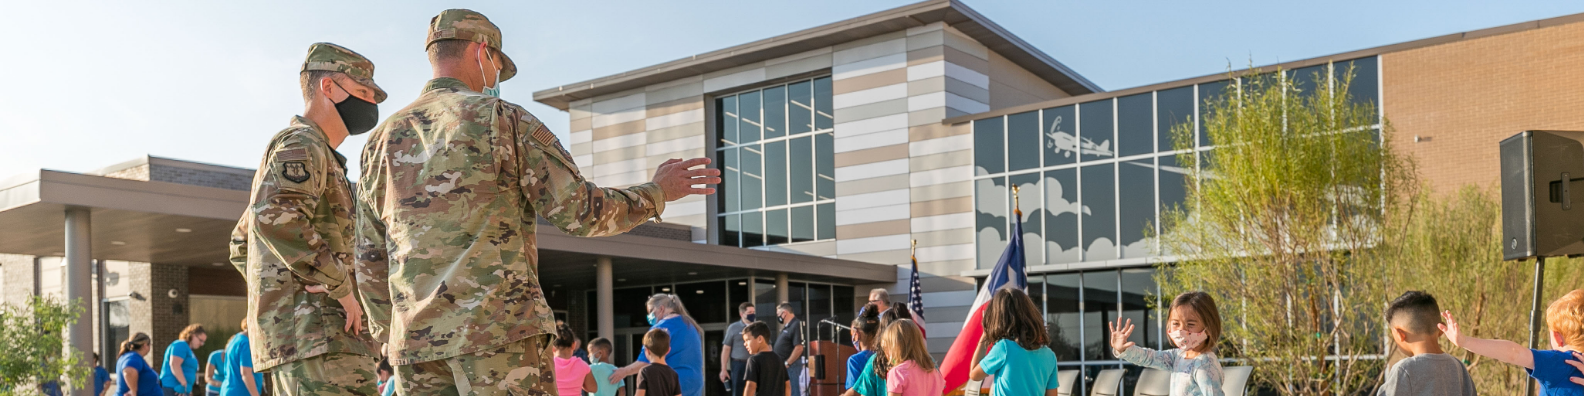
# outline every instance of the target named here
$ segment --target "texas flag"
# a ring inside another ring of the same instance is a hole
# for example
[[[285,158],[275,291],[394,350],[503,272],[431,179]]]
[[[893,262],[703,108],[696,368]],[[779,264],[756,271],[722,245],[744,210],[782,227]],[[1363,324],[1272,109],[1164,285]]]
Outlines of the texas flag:
[[[984,312],[995,291],[1003,287],[1013,287],[1026,291],[1028,287],[1020,210],[1015,210],[1013,225],[1009,243],[979,292],[972,306],[962,328],[943,361],[941,367],[946,383],[947,394],[957,390],[967,382],[972,365],[972,359],[983,333],[982,320]]]

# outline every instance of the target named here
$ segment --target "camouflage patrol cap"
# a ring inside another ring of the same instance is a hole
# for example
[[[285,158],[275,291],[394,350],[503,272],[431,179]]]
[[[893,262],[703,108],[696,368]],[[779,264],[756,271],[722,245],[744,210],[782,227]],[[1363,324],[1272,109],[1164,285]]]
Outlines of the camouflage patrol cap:
[[[431,19],[426,40],[426,47],[442,40],[463,40],[482,43],[496,50],[501,55],[504,67],[501,71],[500,81],[510,80],[517,72],[514,62],[502,51],[502,35],[500,29],[482,14],[468,9],[447,9]]]
[[[317,71],[329,71],[342,73],[351,79],[373,90],[375,94],[375,103],[383,102],[387,97],[386,93],[373,81],[374,65],[371,61],[359,54],[347,48],[331,43],[320,42],[311,45],[300,72]]]

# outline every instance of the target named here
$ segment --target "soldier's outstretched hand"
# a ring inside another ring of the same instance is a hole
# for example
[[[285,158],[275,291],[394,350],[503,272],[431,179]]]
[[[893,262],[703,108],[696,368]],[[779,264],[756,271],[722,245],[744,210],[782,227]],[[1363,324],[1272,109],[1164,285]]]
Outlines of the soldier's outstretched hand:
[[[707,167],[700,167],[712,163],[709,158],[683,159],[670,159],[661,164],[655,172],[652,181],[661,187],[664,192],[666,201],[674,201],[687,196],[696,194],[707,195],[715,193],[713,186],[721,183],[720,170]],[[704,187],[694,187],[700,185]]]
[[[338,299],[346,313],[347,317],[346,325],[344,329],[347,333],[356,334],[362,332],[363,328],[363,312],[360,304],[355,295],[349,293],[348,295]],[[324,285],[308,285],[304,287],[305,291],[311,293],[328,293],[328,290]]]

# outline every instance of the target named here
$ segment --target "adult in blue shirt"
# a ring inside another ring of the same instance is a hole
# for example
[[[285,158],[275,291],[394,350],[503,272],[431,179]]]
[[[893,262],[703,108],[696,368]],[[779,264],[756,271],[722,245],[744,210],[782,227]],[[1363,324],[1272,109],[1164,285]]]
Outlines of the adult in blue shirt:
[[[263,382],[263,374],[254,372],[250,345],[245,321],[242,322],[242,330],[228,342],[225,355],[225,364],[223,368],[225,381],[221,388],[221,396],[259,396]]]
[[[95,389],[93,396],[100,396],[104,395],[104,390],[109,386],[113,385],[112,380],[107,370],[101,364],[100,356],[96,353],[90,353],[92,358],[93,374],[93,382]]]
[[[199,361],[192,350],[202,347],[207,339],[206,332],[200,324],[191,324],[182,330],[178,335],[179,339],[168,346],[164,353],[161,367],[160,382],[166,396],[185,396],[191,394],[193,385],[197,378],[197,372]]]
[[[652,329],[663,329],[670,334],[670,350],[665,357],[665,363],[677,373],[682,396],[704,396],[704,364],[701,329],[694,319],[688,313],[679,297],[673,294],[656,294],[649,299],[646,305],[649,312],[648,319]],[[609,383],[615,383],[637,373],[650,364],[647,357],[641,351],[639,359],[631,364],[616,371],[605,380]]]
[[[206,375],[206,382],[205,396],[220,396],[221,385],[224,383],[224,372],[221,368],[225,366],[225,348],[223,347],[211,352],[206,359],[206,367],[205,371]]]
[[[121,344],[116,365],[119,376],[117,382],[117,396],[163,396],[163,392],[159,383],[158,374],[148,363],[146,356],[152,352],[152,341],[147,334],[139,332],[134,334]]]

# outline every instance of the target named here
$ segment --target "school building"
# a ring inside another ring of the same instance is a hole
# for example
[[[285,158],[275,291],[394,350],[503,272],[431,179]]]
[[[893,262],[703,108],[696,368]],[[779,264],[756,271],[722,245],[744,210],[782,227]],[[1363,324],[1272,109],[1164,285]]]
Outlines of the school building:
[[[862,16],[604,77],[541,90],[532,99],[568,112],[571,128],[567,145],[584,175],[604,187],[640,184],[665,159],[709,156],[726,176],[718,194],[670,203],[663,222],[612,238],[573,238],[541,226],[541,276],[553,309],[575,327],[618,342],[618,364],[632,360],[645,325],[642,298],[656,292],[678,293],[706,331],[706,373],[718,372],[719,342],[740,301],[754,301],[763,317],[777,301],[792,301],[810,326],[810,339],[846,339],[818,320],[850,321],[869,288],[886,286],[897,300],[906,298],[910,242],[916,239],[932,353],[943,356],[975,296],[976,287],[1005,246],[1011,218],[1009,186],[1019,185],[1031,294],[1043,305],[1062,367],[1086,372],[1130,366],[1110,355],[1103,323],[1122,316],[1146,324],[1133,340],[1149,348],[1162,346],[1161,313],[1149,309],[1149,296],[1159,296],[1152,266],[1166,262],[1144,229],[1158,223],[1161,209],[1184,201],[1185,172],[1177,165],[1168,130],[1178,119],[1198,124],[1204,102],[1234,82],[1219,74],[1124,89],[1105,90],[959,1],[931,0]],[[0,290],[6,303],[31,294],[78,296],[92,303],[86,338],[103,354],[129,331],[150,332],[161,349],[189,321],[231,327],[241,316],[242,281],[226,262],[226,239],[244,205],[253,170],[148,157],[83,174],[45,170],[0,180]],[[1584,130],[1584,31],[1584,13],[1280,63],[1297,84],[1332,84],[1337,74],[1353,70],[1352,97],[1375,103],[1395,131],[1395,147],[1415,159],[1422,177],[1440,192],[1497,182],[1497,141],[1526,129]],[[1195,155],[1211,155],[1213,149],[1202,136]],[[724,392],[709,374],[711,396]]]

